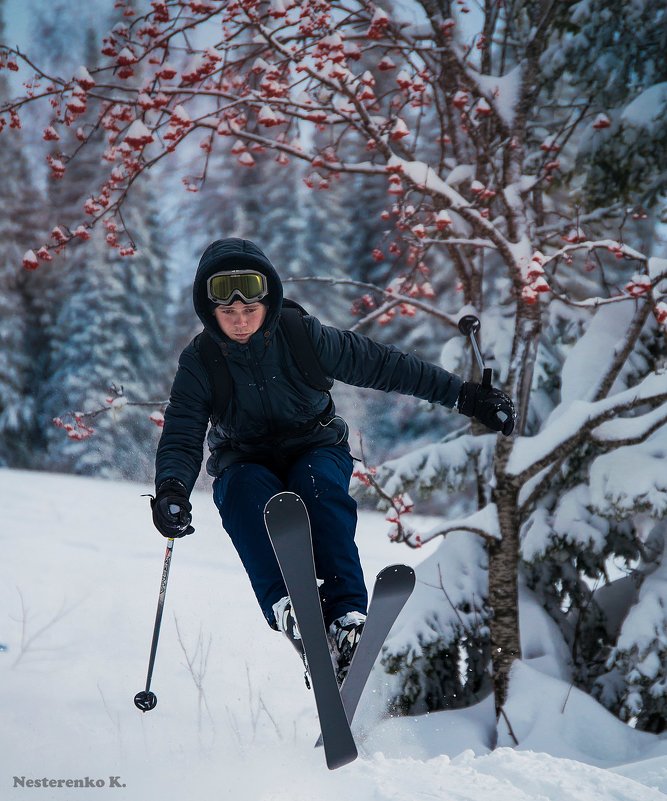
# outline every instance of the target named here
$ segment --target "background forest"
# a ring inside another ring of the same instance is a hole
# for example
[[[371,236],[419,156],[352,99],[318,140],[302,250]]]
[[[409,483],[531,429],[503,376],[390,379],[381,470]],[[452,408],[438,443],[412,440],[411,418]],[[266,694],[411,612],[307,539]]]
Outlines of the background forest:
[[[257,241],[287,281],[286,292],[327,323],[363,331],[468,378],[477,368],[455,322],[465,310],[481,316],[482,353],[520,410],[516,436],[503,442],[456,416],[409,399],[337,387],[338,409],[363,436],[363,464],[354,487],[359,497],[387,508],[391,537],[412,547],[438,537],[443,543],[424,566],[410,621],[390,641],[384,664],[396,677],[393,708],[410,713],[473,704],[493,688],[500,715],[511,664],[522,656],[521,609],[545,611],[551,628],[547,672],[580,688],[633,727],[661,734],[667,722],[667,564],[664,560],[667,440],[665,183],[667,179],[667,21],[663,5],[649,0],[567,2],[405,2],[273,3],[162,2],[109,5],[109,18],[87,16],[72,3],[41,4],[19,53],[0,27],[0,98],[3,193],[0,228],[0,466],[145,481],[151,474],[161,410],[180,350],[199,329],[190,308],[189,285],[199,256],[210,240],[237,235]],[[412,504],[440,520],[430,531],[415,531],[408,522]],[[156,60],[153,41],[169,29],[170,40]]]

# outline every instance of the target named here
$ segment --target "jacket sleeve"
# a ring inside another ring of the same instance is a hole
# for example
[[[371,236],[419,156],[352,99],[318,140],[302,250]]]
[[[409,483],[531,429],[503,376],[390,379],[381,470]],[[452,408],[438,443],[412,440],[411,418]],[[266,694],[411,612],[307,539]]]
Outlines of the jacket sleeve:
[[[203,457],[203,445],[210,417],[212,402],[212,391],[203,365],[196,354],[194,348],[191,344],[181,354],[164,417],[164,427],[158,444],[155,463],[156,469],[155,485],[157,489],[165,479],[174,478],[184,484],[189,494],[192,490],[200,471]]]
[[[433,364],[426,362],[411,354],[405,353],[393,346],[379,343],[361,334],[323,325],[315,318],[306,316],[305,320],[310,330],[323,368],[330,377],[351,385],[414,396],[433,403],[439,403],[451,408],[455,405],[462,383],[462,379]]]

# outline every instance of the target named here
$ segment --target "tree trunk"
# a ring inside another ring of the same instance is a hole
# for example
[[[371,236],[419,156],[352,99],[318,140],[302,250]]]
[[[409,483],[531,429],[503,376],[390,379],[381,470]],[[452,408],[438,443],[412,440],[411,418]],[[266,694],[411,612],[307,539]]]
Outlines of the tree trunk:
[[[488,601],[493,613],[490,626],[492,657],[493,681],[496,716],[499,717],[507,696],[509,673],[513,660],[521,658],[518,600],[519,524],[517,511],[518,489],[506,480],[499,483],[493,494],[493,499],[497,506],[501,539],[489,547],[489,590]]]

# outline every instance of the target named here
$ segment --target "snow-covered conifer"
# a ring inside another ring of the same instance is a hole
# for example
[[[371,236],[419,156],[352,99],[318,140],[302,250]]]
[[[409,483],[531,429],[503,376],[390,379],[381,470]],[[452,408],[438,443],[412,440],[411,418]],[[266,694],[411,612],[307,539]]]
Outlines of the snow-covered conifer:
[[[32,242],[35,229],[40,223],[37,201],[38,192],[31,174],[29,158],[26,153],[28,138],[25,129],[9,130],[0,133],[0,160],[3,165],[3,202],[0,208],[0,464],[23,467],[32,466],[31,456],[34,450],[36,430],[30,356],[27,344],[34,334],[36,322],[31,318],[24,289],[27,276],[20,266],[23,254]],[[10,85],[5,73],[0,71],[0,98],[10,95]],[[4,31],[4,0],[0,4],[0,41]]]

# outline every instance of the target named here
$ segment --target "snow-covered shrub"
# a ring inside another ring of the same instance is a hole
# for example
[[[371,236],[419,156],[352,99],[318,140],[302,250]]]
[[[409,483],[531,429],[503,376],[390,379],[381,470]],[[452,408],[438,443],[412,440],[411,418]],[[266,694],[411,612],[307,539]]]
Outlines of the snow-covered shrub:
[[[417,585],[403,618],[403,626],[387,641],[383,661],[386,672],[400,675],[400,691],[392,700],[392,708],[403,713],[416,713],[445,708],[458,708],[474,703],[489,690],[490,684],[486,669],[489,658],[489,609],[485,602],[487,562],[482,540],[467,532],[460,531],[449,534],[433,555],[419,566]]]

